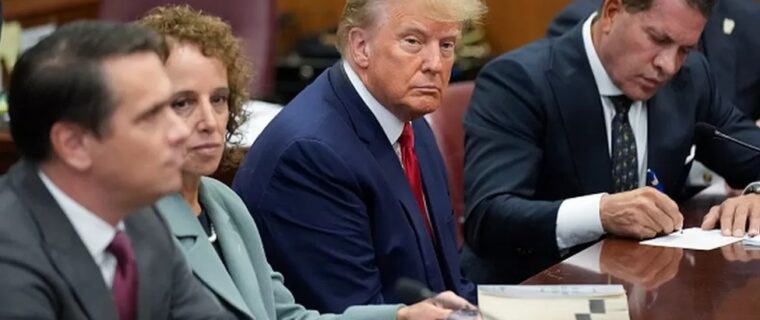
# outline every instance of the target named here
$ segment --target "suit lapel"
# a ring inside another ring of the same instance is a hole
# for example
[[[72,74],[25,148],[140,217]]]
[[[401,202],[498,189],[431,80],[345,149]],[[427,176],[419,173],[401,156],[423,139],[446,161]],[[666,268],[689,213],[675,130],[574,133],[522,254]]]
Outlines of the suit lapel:
[[[116,319],[118,315],[111,293],[104,282],[99,268],[62,210],[37,175],[38,168],[29,162],[21,161],[12,168],[9,175],[20,199],[24,202],[40,229],[43,240],[43,244],[54,266],[69,286],[79,304],[90,319]]]
[[[448,184],[439,168],[432,165],[437,162],[434,158],[438,151],[435,142],[429,139],[423,139],[426,135],[422,134],[423,130],[430,132],[424,118],[419,118],[412,123],[415,130],[415,148],[419,163],[430,219],[440,251],[440,258],[444,259],[443,263],[439,263],[442,274],[447,275],[443,278],[451,281],[451,285],[442,284],[442,288],[433,290],[443,290],[447,288],[456,288],[455,278],[450,277],[452,270],[448,270],[448,266],[457,265],[458,256],[451,253],[457,253],[455,231],[448,229],[447,219],[452,218],[453,212],[451,206],[451,202],[448,191]],[[458,270],[452,274],[458,274]]]
[[[237,288],[224,264],[216,252],[193,212],[179,195],[174,195],[160,200],[156,206],[161,214],[167,221],[173,235],[179,242],[185,254],[187,260],[194,273],[216,296],[221,297],[226,303],[252,318],[251,313]],[[225,234],[227,239],[232,236],[227,234],[229,230],[217,229],[218,234]],[[220,235],[219,241],[223,240]]]
[[[682,76],[687,70],[683,70],[673,80],[664,87],[651,99],[647,103],[648,132],[647,151],[648,168],[656,173],[667,194],[674,196],[681,190],[675,190],[685,172],[685,161],[690,147],[687,143],[692,140],[685,135],[691,135],[692,127],[684,127],[683,121],[679,123],[679,119],[684,119],[684,112],[679,111],[679,106],[690,105],[683,102],[689,98],[677,95],[677,91],[684,86],[688,76]]]
[[[570,148],[572,160],[576,170],[576,180],[580,185],[581,194],[587,194],[612,190],[613,183],[611,175],[611,162],[609,154],[606,129],[600,95],[584,49],[580,25],[557,40],[553,47],[552,68],[549,72],[549,81],[556,98],[554,102],[559,111]]]
[[[343,109],[343,113],[347,115],[358,136],[366,145],[378,163],[379,167],[384,169],[382,177],[386,179],[394,196],[399,200],[408,221],[413,227],[417,241],[418,247],[422,255],[428,280],[428,285],[432,288],[446,288],[441,281],[441,273],[435,250],[426,230],[423,220],[399,159],[377,120],[363,101],[353,87],[339,62],[330,69],[329,73],[330,81]]]

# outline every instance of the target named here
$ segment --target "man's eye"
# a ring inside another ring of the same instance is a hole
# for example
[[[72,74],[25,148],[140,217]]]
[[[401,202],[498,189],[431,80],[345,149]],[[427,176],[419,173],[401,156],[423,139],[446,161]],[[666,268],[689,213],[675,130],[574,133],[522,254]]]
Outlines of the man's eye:
[[[171,104],[171,108],[176,110],[177,109],[182,109],[187,108],[190,104],[188,100],[186,99],[180,99],[182,100],[177,100],[172,102]]]
[[[406,38],[404,39],[405,43],[406,43],[410,45],[419,45],[420,43],[420,41],[414,38]]]

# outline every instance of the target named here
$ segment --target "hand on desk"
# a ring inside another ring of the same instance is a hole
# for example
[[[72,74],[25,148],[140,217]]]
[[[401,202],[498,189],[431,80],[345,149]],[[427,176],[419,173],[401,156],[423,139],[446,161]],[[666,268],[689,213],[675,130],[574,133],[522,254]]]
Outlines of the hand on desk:
[[[600,270],[613,276],[633,284],[643,286],[647,291],[658,287],[674,278],[678,271],[683,255],[683,249],[677,248],[669,248],[650,246],[638,246],[634,249],[623,252],[611,252],[605,241],[602,247],[600,259]]]
[[[658,234],[668,234],[683,227],[683,217],[678,208],[677,204],[665,194],[651,187],[644,187],[629,191],[614,194],[604,195],[600,201],[600,216],[603,228],[607,232],[615,235],[639,239],[654,237]]]
[[[439,294],[434,297],[412,305],[403,307],[398,310],[396,320],[434,320],[447,319],[456,310],[462,309],[477,310],[477,308],[470,304],[464,299],[450,291],[446,291]],[[480,320],[480,315],[475,319]]]
[[[721,205],[713,206],[703,219],[702,228],[706,230],[716,228],[719,222],[722,234],[727,236],[742,237],[747,233],[751,236],[760,235],[760,195],[756,194],[749,194],[725,200]]]

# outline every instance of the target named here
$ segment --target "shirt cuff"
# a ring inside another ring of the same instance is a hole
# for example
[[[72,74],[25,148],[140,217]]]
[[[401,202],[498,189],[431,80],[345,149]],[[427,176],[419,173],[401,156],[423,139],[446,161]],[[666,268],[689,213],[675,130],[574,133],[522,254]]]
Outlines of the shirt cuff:
[[[601,222],[600,215],[600,201],[604,193],[590,195],[572,198],[564,200],[561,204],[558,211],[556,229],[556,234],[558,249],[562,252],[576,245],[593,241],[601,237],[604,233]]]

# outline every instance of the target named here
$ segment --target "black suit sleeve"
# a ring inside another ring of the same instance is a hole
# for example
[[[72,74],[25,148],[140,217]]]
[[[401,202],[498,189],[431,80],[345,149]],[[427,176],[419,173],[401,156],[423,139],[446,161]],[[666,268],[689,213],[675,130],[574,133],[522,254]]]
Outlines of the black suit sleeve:
[[[482,256],[498,256],[507,253],[529,255],[535,252],[554,257],[559,257],[556,241],[556,216],[561,201],[541,201],[534,198],[541,170],[544,144],[544,127],[546,116],[541,100],[542,95],[537,89],[523,66],[506,59],[499,59],[487,66],[478,77],[470,106],[464,118],[465,138],[465,170],[466,214],[465,233],[466,239],[475,252]]]

